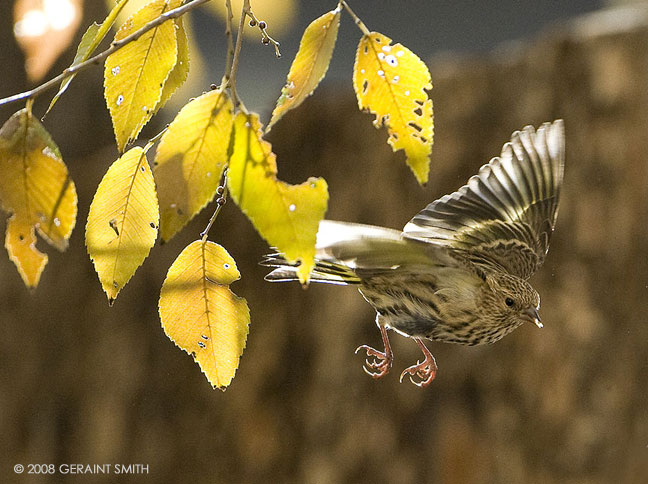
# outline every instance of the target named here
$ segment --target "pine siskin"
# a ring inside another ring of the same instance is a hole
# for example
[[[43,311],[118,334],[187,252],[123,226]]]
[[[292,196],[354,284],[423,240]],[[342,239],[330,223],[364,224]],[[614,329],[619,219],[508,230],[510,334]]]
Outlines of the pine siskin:
[[[388,374],[393,358],[386,329],[413,338],[423,352],[424,360],[402,371],[401,381],[406,374],[418,386],[428,386],[436,375],[437,364],[422,339],[472,345],[494,343],[526,321],[542,327],[539,316],[540,296],[526,281],[544,261],[555,224],[564,168],[564,129],[562,119],[551,123],[546,123],[536,131],[529,126],[513,134],[510,143],[505,143],[500,157],[494,158],[457,191],[431,203],[405,226],[402,232],[388,228],[322,220],[317,236],[316,265],[311,275],[312,281],[334,284],[356,284],[364,297],[377,311],[376,323],[380,329],[384,345],[384,352],[364,345],[356,349],[367,351],[365,371],[375,379]],[[265,277],[270,281],[296,281],[296,269],[279,254],[272,254],[262,263],[276,268]]]

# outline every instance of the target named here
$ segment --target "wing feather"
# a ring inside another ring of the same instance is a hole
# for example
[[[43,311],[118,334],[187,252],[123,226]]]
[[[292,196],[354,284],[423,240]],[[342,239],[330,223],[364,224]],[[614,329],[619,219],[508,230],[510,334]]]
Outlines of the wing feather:
[[[564,170],[564,127],[561,119],[551,123],[545,123],[537,131],[529,125],[521,131],[513,133],[511,141],[504,145],[500,156],[493,159],[487,164],[460,189],[431,203],[408,223],[403,230],[403,237],[425,241],[470,253],[471,259],[479,260],[502,267],[511,273],[527,279],[542,263],[548,250],[551,234],[554,229]]]

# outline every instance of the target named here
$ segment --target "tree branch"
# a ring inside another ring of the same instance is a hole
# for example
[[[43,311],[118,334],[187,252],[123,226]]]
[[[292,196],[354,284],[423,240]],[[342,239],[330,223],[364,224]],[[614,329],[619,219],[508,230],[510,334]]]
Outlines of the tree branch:
[[[60,82],[71,74],[75,74],[84,70],[93,65],[97,65],[111,54],[115,52],[131,42],[135,41],[152,29],[169,20],[180,17],[189,11],[211,0],[192,0],[182,6],[164,13],[135,32],[121,40],[112,42],[109,48],[93,57],[79,64],[74,65],[64,70],[61,74],[31,90],[8,97],[0,100],[0,106],[28,98],[34,98],[60,84]]]

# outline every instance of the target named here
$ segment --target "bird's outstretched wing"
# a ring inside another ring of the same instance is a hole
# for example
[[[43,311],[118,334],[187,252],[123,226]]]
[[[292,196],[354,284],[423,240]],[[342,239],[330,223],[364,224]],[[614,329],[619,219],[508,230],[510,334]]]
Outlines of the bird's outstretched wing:
[[[462,252],[477,264],[501,266],[510,273],[526,279],[531,276],[544,260],[555,223],[564,169],[564,128],[562,119],[550,123],[545,123],[536,131],[529,126],[513,134],[510,142],[504,145],[501,155],[480,168],[479,172],[457,191],[431,203],[404,227],[403,236],[449,247]]]

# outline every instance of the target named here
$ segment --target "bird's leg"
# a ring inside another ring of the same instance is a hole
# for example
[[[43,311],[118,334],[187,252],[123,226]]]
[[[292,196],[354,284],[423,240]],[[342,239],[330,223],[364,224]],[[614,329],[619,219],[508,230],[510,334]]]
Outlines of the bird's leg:
[[[422,351],[425,357],[423,361],[405,369],[400,376],[401,383],[406,374],[408,374],[411,382],[420,387],[426,387],[434,380],[438,368],[435,359],[423,342],[421,338],[415,337],[414,340]],[[418,377],[421,381],[415,381],[413,377]]]
[[[364,371],[373,378],[377,379],[382,377],[388,373],[391,367],[393,359],[393,356],[387,333],[385,326],[378,324],[381,334],[384,346],[384,352],[381,352],[367,345],[363,345],[357,348],[355,352],[356,353],[361,350],[365,350],[367,354],[367,358],[363,367]],[[371,362],[369,358],[372,358]]]

